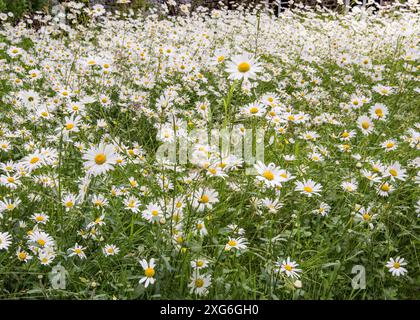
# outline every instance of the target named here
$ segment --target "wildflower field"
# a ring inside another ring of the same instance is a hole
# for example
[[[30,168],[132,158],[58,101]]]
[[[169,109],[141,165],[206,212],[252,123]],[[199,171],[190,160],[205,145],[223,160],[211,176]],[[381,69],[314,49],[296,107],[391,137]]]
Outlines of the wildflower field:
[[[374,11],[356,8],[347,13],[294,8],[277,16],[262,9],[239,10],[188,11],[188,6],[181,6],[181,15],[171,16],[157,11],[144,14],[127,11],[109,13],[100,4],[89,8],[70,1],[60,16],[37,15],[13,24],[6,12],[0,15],[0,299],[198,299],[419,299],[419,251],[420,174],[419,57],[420,15],[415,1]],[[227,131],[238,144],[221,147],[222,133]],[[254,140],[245,139],[258,131],[264,133]],[[171,145],[177,147],[170,158]]]

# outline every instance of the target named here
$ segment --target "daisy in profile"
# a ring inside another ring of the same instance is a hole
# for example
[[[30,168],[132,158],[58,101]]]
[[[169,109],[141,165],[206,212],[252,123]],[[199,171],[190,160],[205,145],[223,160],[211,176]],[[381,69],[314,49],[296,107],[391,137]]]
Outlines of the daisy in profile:
[[[84,252],[85,249],[86,251],[86,247],[83,247],[77,243],[74,246],[74,247],[68,249],[69,255],[67,256],[71,257],[73,256],[77,256],[81,259],[86,259],[86,255]]]
[[[11,243],[11,240],[12,238],[8,232],[0,232],[0,250],[5,250],[7,251]]]
[[[274,213],[278,212],[279,209],[283,207],[283,203],[279,202],[279,200],[277,199],[272,200],[268,198],[264,198],[259,201],[259,206],[268,210],[269,213]]]
[[[62,203],[65,208],[66,211],[69,211],[75,207],[78,201],[77,196],[74,194],[70,194],[72,193],[65,195],[62,200]]]
[[[31,216],[31,218],[38,224],[46,224],[49,218],[49,216],[43,213],[36,213]]]
[[[7,174],[9,175],[2,175],[0,178],[0,184],[5,186],[13,190],[17,189],[21,184],[20,180],[19,179],[19,175],[17,174],[11,175]]]
[[[223,64],[228,56],[228,52],[225,50],[216,50],[211,60],[210,64],[213,65],[218,65]]]
[[[16,208],[18,207],[21,202],[21,200],[19,199],[11,199],[5,198],[2,200],[0,200],[0,218],[3,211],[12,211]]]
[[[299,181],[298,181],[294,184],[296,184],[295,191],[299,191],[302,193],[300,194],[305,194],[306,196],[311,197],[314,195],[319,195],[322,190],[322,185],[310,179],[308,180],[304,179],[303,182]]]
[[[380,178],[377,174],[365,169],[363,169],[362,168],[361,173],[364,177],[370,181],[370,184],[375,183],[380,183],[381,181],[381,176]]]
[[[301,271],[303,270],[296,268],[299,266],[295,261],[291,261],[290,257],[286,257],[288,258],[280,263],[281,262],[275,262],[276,270],[277,272],[284,273],[289,277],[299,279],[300,277],[299,273],[303,272]]]
[[[321,202],[319,208],[316,209],[312,211],[315,214],[323,216],[327,216],[331,208],[327,203]]]
[[[109,202],[107,198],[105,198],[105,196],[101,194],[97,194],[99,195],[93,195],[92,199],[91,201],[94,206],[98,208],[103,208],[107,206],[108,206]]]
[[[203,220],[198,220],[194,225],[194,231],[201,236],[206,236],[208,233],[207,229]]]
[[[251,103],[241,108],[241,114],[248,117],[259,117],[263,116],[266,112],[266,108],[263,104],[257,103]]]
[[[376,92],[383,96],[388,96],[394,92],[393,88],[388,86],[381,85],[377,85],[372,88],[374,92]]]
[[[228,251],[232,250],[230,249],[244,250],[248,247],[247,246],[248,243],[246,239],[242,237],[237,238],[233,238],[229,237],[229,239],[225,246],[225,250]]]
[[[395,150],[398,146],[398,142],[393,139],[389,139],[381,143],[380,146],[387,152]]]
[[[234,80],[238,80],[242,79],[246,80],[251,79],[255,79],[257,73],[262,71],[260,64],[247,53],[241,55],[237,55],[231,58],[227,65],[226,71],[230,74],[228,79]]]
[[[259,161],[253,166],[256,170],[258,175],[257,175],[256,179],[264,182],[266,186],[271,187],[281,186],[280,169],[276,167],[277,166],[273,163],[266,165],[260,161]]]
[[[82,156],[85,161],[84,166],[88,173],[96,176],[104,173],[110,170],[113,170],[113,167],[116,163],[118,156],[114,151],[115,147],[112,145],[101,143],[97,146],[92,147]]]
[[[44,155],[39,152],[35,152],[25,157],[21,160],[21,162],[25,168],[29,171],[35,170],[36,169],[44,165],[45,163]]]
[[[292,174],[287,171],[283,169],[279,170],[279,176],[280,182],[286,182],[291,180],[295,178],[296,177],[292,175]]]
[[[148,284],[152,284],[156,281],[154,277],[156,273],[155,268],[155,260],[153,257],[148,263],[147,260],[143,259],[139,261],[140,264],[144,270],[144,277],[142,277],[139,281],[140,284],[144,283],[145,288],[146,288],[150,285]]]
[[[344,130],[340,135],[340,140],[343,141],[348,141],[356,135],[356,131],[352,130],[350,131]]]
[[[208,292],[208,288],[211,284],[211,275],[209,274],[205,274],[201,275],[196,272],[192,275],[190,284],[188,286],[190,289],[190,293],[200,295],[198,296],[206,295]]]
[[[402,267],[408,264],[407,263],[404,258],[397,257],[396,259],[392,258],[387,262],[386,266],[389,270],[393,276],[397,276],[398,277],[402,275],[402,276],[406,274],[408,272],[406,268]]]
[[[380,196],[385,197],[389,196],[390,193],[393,192],[394,188],[393,187],[390,183],[386,182],[378,186],[378,191],[377,191]]]
[[[358,184],[356,180],[352,179],[350,181],[346,181],[342,182],[341,186],[344,191],[351,192],[355,192],[357,190],[358,186]]]
[[[384,172],[383,175],[386,177],[390,177],[392,181],[395,181],[397,179],[403,181],[405,181],[407,176],[406,173],[406,169],[402,168],[399,162],[395,162],[389,166]]]
[[[40,250],[38,256],[39,262],[40,260],[41,265],[48,265],[52,263],[56,256],[56,254],[52,248],[45,248],[47,249]]]
[[[118,254],[120,250],[118,247],[112,244],[111,245],[107,244],[106,244],[102,250],[103,250],[103,254],[106,256],[112,256]]]
[[[360,116],[357,120],[358,125],[364,135],[368,135],[373,131],[374,125],[372,121],[369,117],[365,116]]]

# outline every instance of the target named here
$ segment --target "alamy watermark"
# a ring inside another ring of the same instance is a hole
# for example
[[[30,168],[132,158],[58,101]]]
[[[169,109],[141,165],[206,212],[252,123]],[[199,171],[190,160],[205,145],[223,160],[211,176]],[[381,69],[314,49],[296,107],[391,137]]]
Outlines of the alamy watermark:
[[[351,271],[352,274],[356,274],[352,279],[351,284],[353,289],[355,290],[364,289],[362,290],[366,289],[366,271],[364,266],[360,265],[354,265]]]
[[[224,159],[232,156],[242,161],[248,175],[256,175],[254,167],[258,160],[264,163],[264,144],[265,130],[260,128],[247,129],[243,127],[237,127],[230,129],[196,129],[188,131],[187,128],[179,128],[175,129],[169,128],[162,128],[158,134],[158,139],[163,142],[156,152],[156,158],[158,162],[170,165],[178,164],[183,165],[190,163],[198,165],[216,160]]]

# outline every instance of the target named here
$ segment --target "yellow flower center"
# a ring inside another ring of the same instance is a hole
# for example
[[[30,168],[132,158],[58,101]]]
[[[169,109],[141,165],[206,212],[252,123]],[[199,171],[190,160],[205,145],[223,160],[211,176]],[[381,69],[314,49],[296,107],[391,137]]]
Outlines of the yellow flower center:
[[[251,68],[251,67],[250,63],[246,62],[242,62],[240,63],[239,63],[238,67],[238,71],[242,73],[244,73],[248,72]]]
[[[345,138],[349,137],[350,134],[346,131],[342,133],[342,137]]]
[[[396,262],[394,262],[393,266],[395,269],[399,269],[400,267],[400,263]]]
[[[390,169],[389,172],[393,177],[394,175],[394,177],[398,175],[398,172],[394,169]]]
[[[156,217],[157,215],[158,217],[158,211],[157,210],[153,210],[152,209],[151,214]]]
[[[217,59],[218,62],[220,63],[224,61],[225,59],[226,58],[222,55],[223,56],[219,56]]]
[[[15,181],[16,180],[12,177],[7,177],[7,181],[10,183],[14,183]]]
[[[195,285],[198,289],[199,288],[203,287],[204,283],[204,280],[202,279],[196,279],[195,281]]]
[[[199,201],[202,203],[208,203],[209,201],[209,197],[206,195],[202,195]]]
[[[69,123],[66,125],[66,129],[69,130],[73,129],[74,128],[74,124],[73,123]]]
[[[383,113],[382,109],[377,109],[376,108],[375,113],[378,117],[383,117]]]
[[[364,120],[361,124],[363,129],[367,130],[370,126],[369,122],[365,121]]]
[[[94,159],[96,164],[99,165],[103,165],[106,161],[107,159],[105,154],[101,153],[100,153],[96,155]]]
[[[290,265],[286,264],[284,268],[288,271],[290,271],[288,272],[292,271],[292,267]]]
[[[259,109],[256,107],[251,107],[253,108],[249,108],[251,109],[249,110],[251,114],[255,114],[258,113]]]
[[[390,190],[390,186],[386,183],[381,186],[381,190],[387,192]]]
[[[238,243],[234,240],[229,240],[228,245],[232,247],[235,247],[237,244]]]
[[[146,277],[150,278],[154,276],[155,275],[155,271],[154,268],[149,267],[145,269],[145,273],[144,273]]]
[[[40,161],[39,157],[34,157],[30,160],[30,164],[35,164]]]
[[[274,175],[271,171],[267,170],[263,172],[263,177],[268,180],[271,181],[274,179]]]
[[[305,191],[309,193],[313,192],[313,188],[310,186],[306,186],[302,189]]]
[[[19,252],[18,254],[18,258],[21,260],[25,260],[27,258],[27,254],[24,252]]]
[[[363,214],[362,218],[363,216],[363,220],[367,221],[370,220],[371,217],[368,213],[364,213],[366,214]]]
[[[38,239],[40,240],[37,240],[37,242],[40,246],[44,246],[46,243],[46,241],[42,239]]]
[[[196,263],[196,264],[198,267],[202,267],[204,264],[204,262],[200,260],[199,259]]]

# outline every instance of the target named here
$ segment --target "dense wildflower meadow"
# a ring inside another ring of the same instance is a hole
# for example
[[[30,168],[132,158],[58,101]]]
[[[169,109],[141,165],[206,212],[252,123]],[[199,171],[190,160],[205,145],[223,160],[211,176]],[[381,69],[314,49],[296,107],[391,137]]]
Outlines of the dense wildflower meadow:
[[[99,5],[88,8],[69,1],[64,12],[55,17],[40,14],[13,24],[5,12],[0,17],[0,298],[142,299],[419,299],[419,186],[420,180],[419,53],[420,17],[415,0],[405,4],[377,10],[355,8],[347,13],[298,8],[281,13],[278,17],[266,10],[197,10],[190,13],[188,6],[181,6],[181,15],[171,16],[155,10],[144,14],[123,10],[111,13]],[[240,147],[234,153],[230,139],[227,147],[220,147],[222,138],[213,132],[229,132]],[[243,142],[258,131],[264,135]]]

